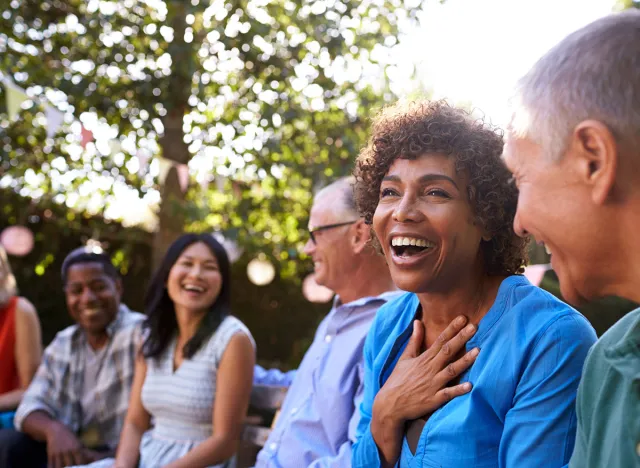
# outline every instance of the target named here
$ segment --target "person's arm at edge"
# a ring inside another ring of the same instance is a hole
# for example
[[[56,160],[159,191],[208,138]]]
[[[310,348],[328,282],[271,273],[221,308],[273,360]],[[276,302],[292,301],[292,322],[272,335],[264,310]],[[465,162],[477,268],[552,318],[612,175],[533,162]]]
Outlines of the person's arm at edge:
[[[16,305],[15,328],[16,337],[15,344],[15,348],[16,364],[20,381],[20,388],[4,394],[0,396],[0,411],[6,411],[15,410],[19,405],[26,390],[30,384],[39,366],[42,355],[41,329],[39,320],[35,308],[27,299],[20,297]]]
[[[41,441],[45,441],[50,430],[55,430],[64,425],[57,421],[57,412],[52,400],[59,382],[55,372],[55,354],[62,351],[58,348],[63,347],[56,337],[46,349],[41,362],[31,383],[23,395],[21,402],[17,409],[14,424],[16,429],[25,433],[35,439]]]
[[[265,369],[259,365],[254,365],[254,370],[253,385],[262,385],[277,386],[290,387],[294,379],[297,370],[292,370],[287,372],[283,372],[278,369]]]
[[[114,468],[133,468],[137,466],[141,440],[144,433],[150,426],[150,415],[142,405],[141,394],[147,371],[146,363],[143,355],[140,351],[136,357],[134,375],[128,408],[116,454],[116,459],[114,464]]]
[[[253,377],[253,371],[255,363],[255,350],[251,339],[243,332],[234,334],[224,352],[218,369],[216,381],[216,390],[213,413],[213,434],[207,439],[179,459],[163,468],[204,468],[208,466],[219,464],[229,459],[236,453],[245,417],[248,409]]]

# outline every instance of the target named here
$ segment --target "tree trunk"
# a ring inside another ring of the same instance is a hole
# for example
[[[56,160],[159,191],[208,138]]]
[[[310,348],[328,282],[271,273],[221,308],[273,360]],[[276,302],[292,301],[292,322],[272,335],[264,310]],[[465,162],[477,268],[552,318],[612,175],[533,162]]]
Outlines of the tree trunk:
[[[159,228],[154,237],[153,256],[153,269],[157,268],[171,243],[177,239],[184,231],[185,222],[186,222],[184,205],[185,203],[184,194],[181,189],[176,168],[172,166],[167,175],[161,190],[161,200],[159,214]]]
[[[169,79],[168,88],[162,91],[168,93],[167,113],[163,119],[164,135],[158,140],[162,150],[162,157],[179,164],[187,164],[192,157],[184,140],[183,122],[185,113],[188,108],[188,100],[190,95],[193,76],[195,50],[191,44],[187,44],[184,39],[187,12],[183,0],[175,0],[168,3],[168,20],[174,31],[174,39],[167,50],[172,59],[172,73]],[[159,213],[159,227],[154,239],[153,268],[157,268],[168,248],[184,231],[186,219],[185,212],[185,191],[181,189],[176,168],[172,166],[160,188],[161,198]]]

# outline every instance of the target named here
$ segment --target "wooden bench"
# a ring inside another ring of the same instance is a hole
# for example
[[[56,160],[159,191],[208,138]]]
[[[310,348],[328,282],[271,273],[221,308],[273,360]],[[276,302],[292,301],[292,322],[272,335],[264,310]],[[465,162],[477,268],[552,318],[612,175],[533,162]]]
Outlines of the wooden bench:
[[[237,468],[245,468],[253,466],[257,455],[260,450],[265,444],[277,420],[280,408],[288,391],[288,387],[261,385],[255,385],[252,389],[248,415],[245,421],[236,463]]]

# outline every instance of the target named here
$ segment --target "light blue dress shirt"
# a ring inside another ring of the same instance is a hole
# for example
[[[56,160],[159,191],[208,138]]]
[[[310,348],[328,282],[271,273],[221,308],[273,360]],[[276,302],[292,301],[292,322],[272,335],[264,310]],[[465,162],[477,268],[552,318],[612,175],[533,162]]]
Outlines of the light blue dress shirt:
[[[473,385],[472,391],[451,401],[433,413],[425,424],[417,445],[416,453],[412,454],[405,437],[398,463],[399,467],[488,468],[549,468],[565,466],[568,462],[575,442],[576,424],[575,399],[583,365],[589,349],[596,340],[595,331],[583,316],[548,293],[532,285],[523,276],[510,276],[503,281],[494,304],[480,322],[476,333],[466,346],[467,351],[479,346],[481,351],[472,367],[460,377],[462,382],[470,381]],[[408,293],[380,309],[365,343],[365,389],[352,461],[355,468],[380,466],[379,452],[371,433],[370,426],[374,398],[393,370],[410,337],[419,302],[416,294]]]
[[[349,467],[351,462],[351,449],[359,417],[357,409],[362,399],[363,383],[363,357],[362,352],[365,338],[377,310],[388,300],[399,297],[400,292],[388,292],[376,297],[367,297],[342,305],[337,297],[332,309],[318,327],[314,340],[302,361],[297,371],[284,374],[274,370],[267,371],[257,366],[255,371],[254,384],[265,385],[291,385],[283,403],[278,421],[264,447],[257,457],[256,468]]]

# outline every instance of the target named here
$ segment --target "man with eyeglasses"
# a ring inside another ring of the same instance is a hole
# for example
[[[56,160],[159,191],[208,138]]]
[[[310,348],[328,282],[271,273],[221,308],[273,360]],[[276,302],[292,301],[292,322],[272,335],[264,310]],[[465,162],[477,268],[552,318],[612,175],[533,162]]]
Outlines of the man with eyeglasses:
[[[260,385],[282,385],[290,387],[276,423],[264,447],[258,455],[256,468],[351,467],[351,446],[354,441],[363,389],[363,344],[371,323],[379,307],[399,294],[392,282],[384,258],[376,253],[370,242],[370,229],[358,215],[353,196],[353,178],[343,178],[324,188],[315,197],[309,219],[309,239],[303,251],[313,259],[316,282],[336,292],[332,309],[318,327],[314,340],[297,370],[284,373],[274,369],[268,371],[256,365],[254,383]]]
[[[88,463],[114,454],[126,414],[133,377],[136,352],[140,339],[140,326],[145,316],[131,311],[121,302],[122,283],[108,255],[90,248],[81,248],[71,251],[62,264],[62,279],[68,312],[76,323],[58,333],[44,353],[43,360],[18,409],[15,418],[16,431],[7,429],[0,431],[0,466],[4,468],[24,467],[37,468],[44,467],[55,468]]]

